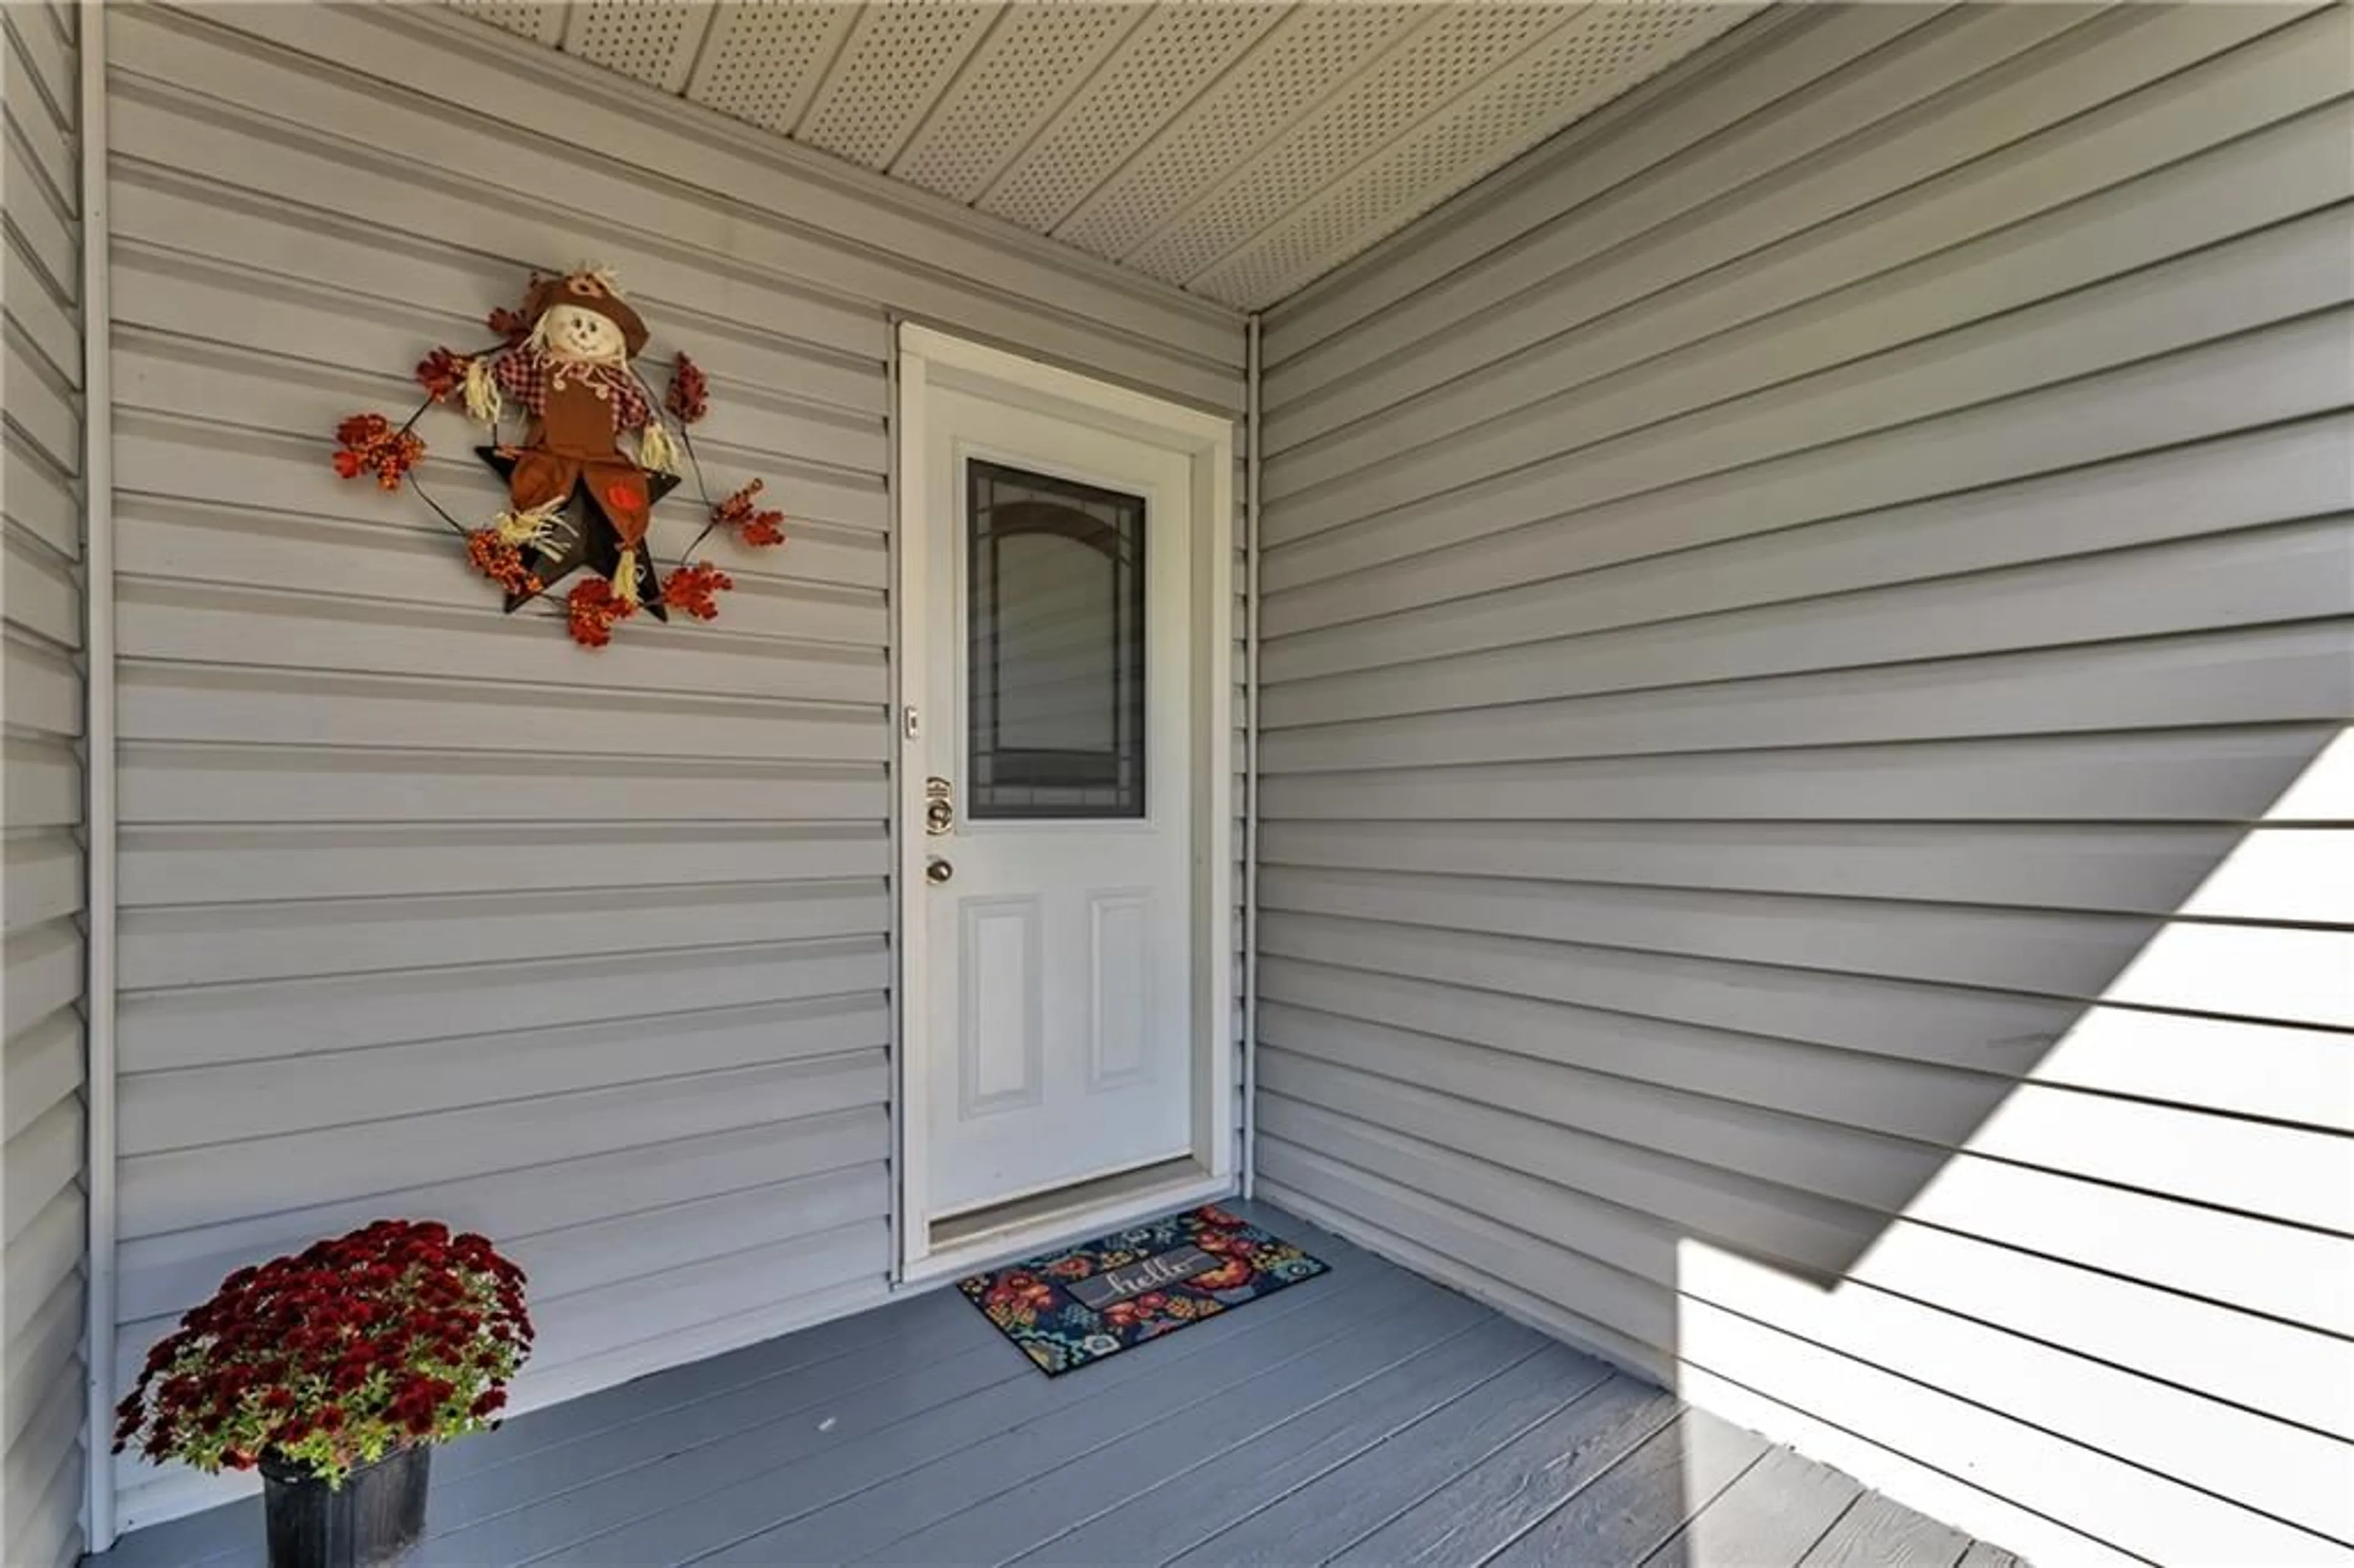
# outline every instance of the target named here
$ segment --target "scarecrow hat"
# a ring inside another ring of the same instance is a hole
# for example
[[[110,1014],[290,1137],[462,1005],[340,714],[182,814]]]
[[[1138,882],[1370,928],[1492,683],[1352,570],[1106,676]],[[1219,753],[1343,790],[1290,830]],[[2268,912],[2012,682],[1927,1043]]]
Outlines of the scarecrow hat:
[[[567,304],[590,311],[612,322],[622,333],[627,353],[633,358],[645,349],[650,332],[640,314],[618,295],[607,276],[593,269],[582,269],[563,276],[544,278],[535,283],[526,297],[525,313],[534,328],[556,305]]]

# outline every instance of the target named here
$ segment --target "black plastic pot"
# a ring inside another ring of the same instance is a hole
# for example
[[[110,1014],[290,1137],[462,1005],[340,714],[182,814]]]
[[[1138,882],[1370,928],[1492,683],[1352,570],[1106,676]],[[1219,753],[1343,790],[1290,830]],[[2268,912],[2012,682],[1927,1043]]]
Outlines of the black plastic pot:
[[[418,1540],[423,1531],[431,1448],[421,1446],[397,1450],[374,1464],[355,1467],[339,1489],[302,1471],[281,1467],[265,1456],[260,1467],[263,1479],[270,1568],[376,1568],[396,1563]]]

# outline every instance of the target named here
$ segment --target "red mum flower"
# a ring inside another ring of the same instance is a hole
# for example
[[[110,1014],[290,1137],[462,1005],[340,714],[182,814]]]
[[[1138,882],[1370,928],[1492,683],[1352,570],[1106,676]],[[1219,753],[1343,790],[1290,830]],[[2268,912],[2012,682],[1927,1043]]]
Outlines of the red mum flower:
[[[664,408],[684,425],[700,421],[708,412],[708,390],[705,376],[687,355],[682,353],[676,356],[664,397]]]
[[[710,620],[718,613],[714,595],[734,588],[732,578],[726,573],[705,563],[688,563],[673,570],[662,585],[661,600],[664,606],[681,610],[696,620]]]
[[[351,1457],[391,1443],[447,1438],[472,1428],[526,1354],[527,1329],[513,1266],[478,1237],[461,1247],[439,1224],[390,1221],[232,1276],[150,1353],[133,1393],[119,1409],[114,1441],[158,1460],[181,1460],[206,1470],[248,1467],[272,1450],[332,1482],[347,1474]],[[364,440],[379,432],[365,424],[352,434]]]
[[[759,509],[756,501],[764,488],[764,481],[756,478],[713,508],[712,521],[719,526],[735,530],[740,541],[748,546],[763,546],[782,544],[785,538],[782,527],[786,516],[781,511]]]
[[[462,388],[469,360],[446,347],[437,346],[415,367],[414,377],[434,403],[446,403]]]

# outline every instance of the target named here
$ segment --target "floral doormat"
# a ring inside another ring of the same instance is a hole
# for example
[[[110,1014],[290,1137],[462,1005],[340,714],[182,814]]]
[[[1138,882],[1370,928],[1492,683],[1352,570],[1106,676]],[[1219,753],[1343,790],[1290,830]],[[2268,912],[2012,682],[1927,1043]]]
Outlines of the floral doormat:
[[[1214,1204],[960,1280],[959,1288],[1048,1376],[1060,1375],[1326,1272],[1327,1265]]]

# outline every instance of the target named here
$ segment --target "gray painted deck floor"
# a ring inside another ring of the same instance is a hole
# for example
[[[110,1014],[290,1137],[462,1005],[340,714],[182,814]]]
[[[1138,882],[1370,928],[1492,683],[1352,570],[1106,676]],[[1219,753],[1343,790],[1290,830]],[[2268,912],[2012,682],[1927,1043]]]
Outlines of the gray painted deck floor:
[[[1855,1568],[1866,1564],[2013,1568],[2014,1559],[1967,1538],[1288,1215],[1245,1205],[1255,1217],[1331,1263],[1331,1274],[1056,1381],[1043,1377],[956,1292],[941,1289],[535,1413],[437,1454],[429,1534],[407,1568],[524,1564],[1173,1563],[1649,1564],[1662,1568]],[[109,1568],[239,1568],[261,1563],[259,1502],[249,1501],[137,1532],[92,1563]]]

